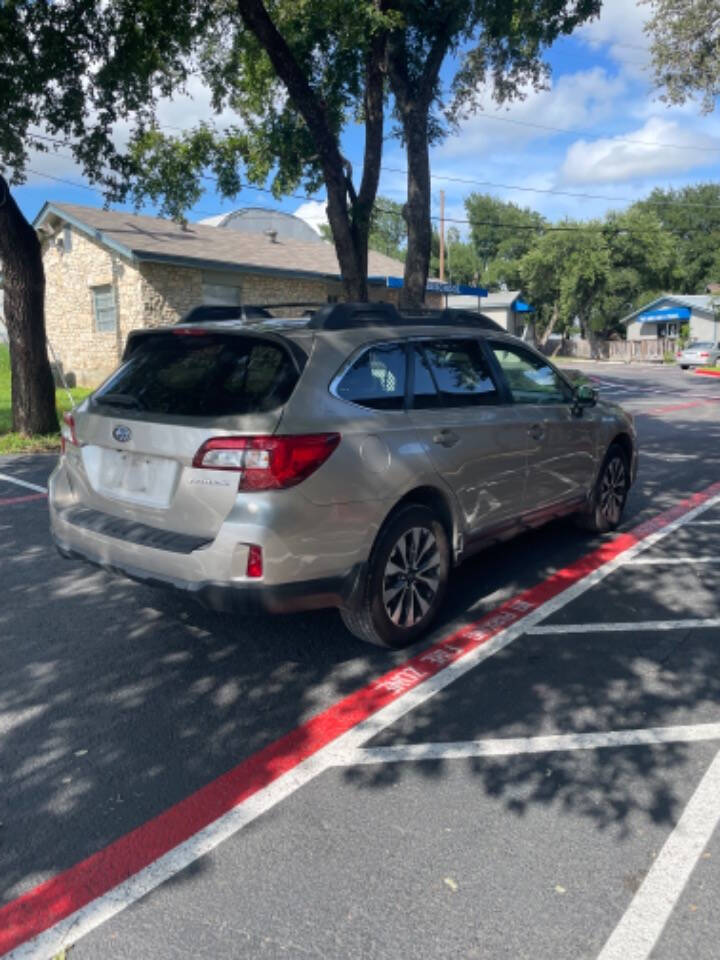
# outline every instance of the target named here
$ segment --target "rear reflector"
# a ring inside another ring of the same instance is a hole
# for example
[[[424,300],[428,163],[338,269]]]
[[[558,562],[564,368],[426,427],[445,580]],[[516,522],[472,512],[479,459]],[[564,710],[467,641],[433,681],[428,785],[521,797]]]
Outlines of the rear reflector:
[[[61,427],[61,453],[65,452],[67,444],[79,446],[75,430],[75,424],[74,417],[68,412],[63,415],[63,421]]]
[[[698,355],[702,358],[706,358],[709,357],[709,353],[707,352],[702,352]]]
[[[228,470],[240,473],[239,489],[245,491],[256,491],[288,488],[300,483],[318,469],[328,458],[340,442],[340,435],[335,433],[306,435],[243,437],[219,437],[210,439],[203,444],[193,459],[193,468]]]
[[[246,574],[248,578],[262,578],[263,574],[263,559],[261,547],[256,545],[249,545]]]

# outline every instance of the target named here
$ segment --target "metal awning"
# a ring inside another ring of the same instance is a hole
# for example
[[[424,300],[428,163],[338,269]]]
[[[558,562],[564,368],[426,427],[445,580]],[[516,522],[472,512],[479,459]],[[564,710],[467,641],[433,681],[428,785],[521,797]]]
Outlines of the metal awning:
[[[636,318],[643,322],[648,322],[657,323],[672,320],[688,320],[691,316],[691,310],[686,307],[673,307],[669,308],[660,308],[642,313]]]

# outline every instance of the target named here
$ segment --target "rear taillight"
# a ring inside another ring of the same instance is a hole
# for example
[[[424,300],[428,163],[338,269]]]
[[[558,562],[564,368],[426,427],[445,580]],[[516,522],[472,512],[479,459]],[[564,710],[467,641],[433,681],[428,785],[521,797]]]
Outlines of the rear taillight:
[[[336,433],[289,436],[232,437],[219,437],[210,439],[203,444],[193,459],[193,468],[227,470],[239,472],[239,490],[256,491],[288,488],[300,483],[318,469],[328,458],[340,442],[340,435]]]
[[[677,351],[676,356],[678,357],[682,356],[682,351]]]
[[[261,546],[255,545],[249,545],[247,564],[246,571],[246,576],[253,579],[262,578],[263,574],[263,559]]]
[[[63,422],[61,426],[61,452],[65,453],[67,444],[71,444],[75,446],[79,446],[76,434],[74,416],[66,412],[63,416]]]
[[[700,352],[699,356],[702,358],[708,358],[709,356],[709,352]]]

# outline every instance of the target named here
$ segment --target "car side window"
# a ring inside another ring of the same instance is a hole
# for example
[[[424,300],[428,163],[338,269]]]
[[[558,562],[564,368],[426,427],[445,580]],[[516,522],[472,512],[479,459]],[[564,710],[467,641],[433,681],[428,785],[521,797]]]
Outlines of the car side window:
[[[507,382],[514,402],[526,404],[554,404],[571,402],[572,397],[571,390],[552,368],[540,358],[529,352],[513,345],[496,343],[491,344],[491,348]]]
[[[436,407],[459,407],[494,404],[499,403],[499,394],[481,347],[477,341],[472,339],[439,339],[425,342],[415,348],[415,380],[413,405],[417,409]]]
[[[389,344],[375,345],[364,351],[343,375],[335,386],[334,391],[338,397],[364,407],[386,410],[403,410],[405,402],[406,376],[406,352],[403,344]]]

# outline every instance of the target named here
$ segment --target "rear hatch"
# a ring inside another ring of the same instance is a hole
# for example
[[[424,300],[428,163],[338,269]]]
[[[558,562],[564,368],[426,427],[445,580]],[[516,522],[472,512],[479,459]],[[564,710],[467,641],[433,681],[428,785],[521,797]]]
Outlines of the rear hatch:
[[[281,336],[177,326],[167,330],[134,333],[129,340],[123,364],[74,415],[77,447],[68,447],[68,467],[84,489],[80,501],[98,510],[180,533],[214,537],[234,504],[238,489],[238,474],[219,469],[197,469],[191,464],[200,447],[211,437],[272,435],[278,428],[284,407],[298,382],[305,355]]]

